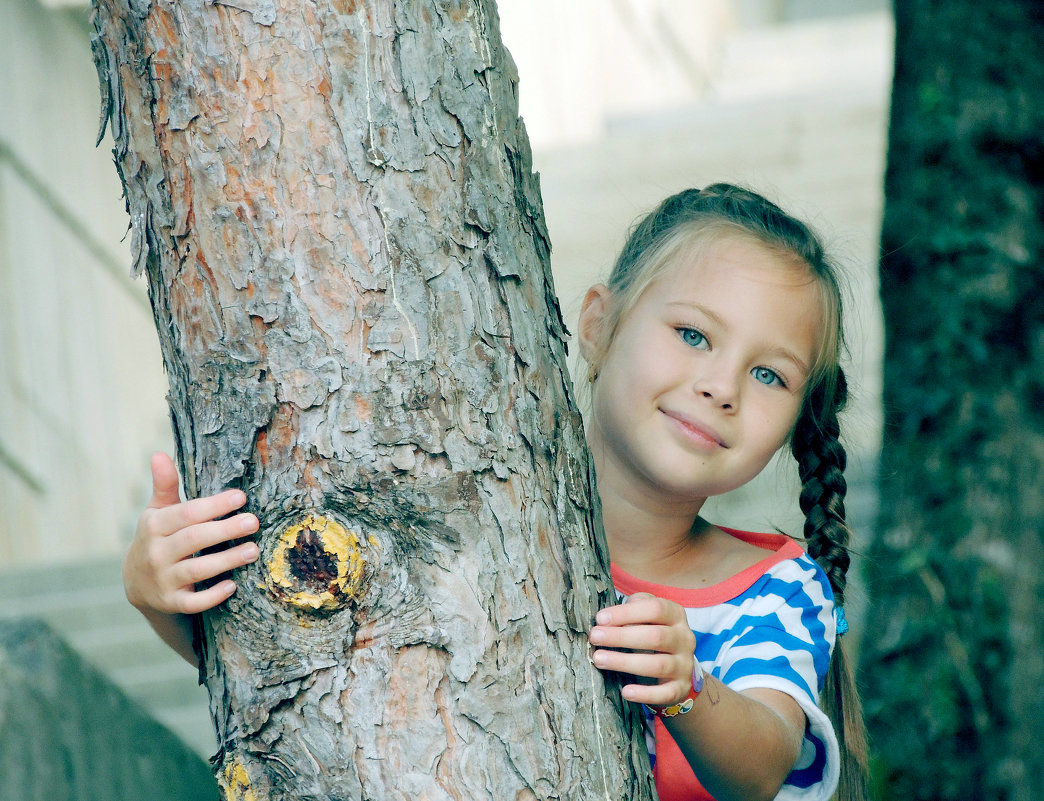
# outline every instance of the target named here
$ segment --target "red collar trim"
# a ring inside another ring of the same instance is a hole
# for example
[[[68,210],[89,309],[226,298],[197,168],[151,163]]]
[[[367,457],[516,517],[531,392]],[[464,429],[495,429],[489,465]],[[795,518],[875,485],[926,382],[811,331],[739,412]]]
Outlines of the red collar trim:
[[[797,542],[783,534],[746,532],[721,526],[723,531],[745,542],[770,551],[770,555],[719,584],[700,588],[681,588],[658,584],[634,577],[612,564],[611,575],[615,588],[626,596],[638,592],[645,592],[676,602],[685,607],[709,607],[731,600],[746,591],[771,568],[781,562],[801,556],[805,553]]]

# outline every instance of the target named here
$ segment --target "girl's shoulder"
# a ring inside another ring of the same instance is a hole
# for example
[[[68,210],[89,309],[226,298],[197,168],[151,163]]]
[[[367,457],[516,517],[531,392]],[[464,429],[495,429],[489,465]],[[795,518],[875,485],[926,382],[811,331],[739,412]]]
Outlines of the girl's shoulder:
[[[767,576],[779,578],[794,578],[808,574],[821,575],[826,580],[825,574],[819,566],[796,540],[782,533],[749,532],[721,526],[721,530],[738,541],[762,550],[766,555],[742,573],[744,580],[751,579],[751,584]]]
[[[761,542],[770,548],[774,543],[776,548],[772,556],[760,563],[764,570],[753,570],[736,588],[737,592],[731,601],[739,602],[746,598],[762,596],[774,596],[787,604],[814,610],[833,608],[833,593],[827,576],[820,565],[793,539],[783,534],[761,534],[728,529],[734,536],[746,538],[753,542]]]

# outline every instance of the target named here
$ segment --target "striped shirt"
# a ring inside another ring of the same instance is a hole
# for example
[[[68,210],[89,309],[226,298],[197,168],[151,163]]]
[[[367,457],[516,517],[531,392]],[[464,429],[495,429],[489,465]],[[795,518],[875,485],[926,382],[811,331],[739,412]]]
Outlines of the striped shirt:
[[[683,607],[696,638],[695,655],[704,670],[738,693],[755,687],[777,690],[792,696],[806,714],[805,734],[799,759],[776,797],[777,801],[827,801],[836,787],[839,770],[838,744],[830,721],[816,703],[824,683],[835,638],[834,602],[829,583],[821,568],[794,541],[782,534],[758,534],[725,529],[731,535],[770,552],[766,558],[718,585],[697,589],[684,589],[655,584],[632,577],[612,565],[612,577],[620,599],[641,591],[677,602]],[[660,720],[647,718],[648,745],[660,801],[700,801],[710,799]]]

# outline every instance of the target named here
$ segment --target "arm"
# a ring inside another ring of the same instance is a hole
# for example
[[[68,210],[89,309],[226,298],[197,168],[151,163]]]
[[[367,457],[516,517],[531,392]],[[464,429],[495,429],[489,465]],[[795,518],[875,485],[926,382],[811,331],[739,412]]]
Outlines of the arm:
[[[153,495],[139,519],[135,536],[124,558],[123,577],[127,598],[143,615],[160,637],[176,652],[193,665],[198,662],[192,647],[192,615],[217,606],[235,591],[235,583],[227,579],[197,592],[195,585],[256,560],[259,554],[258,545],[249,542],[215,553],[197,556],[198,551],[249,535],[258,529],[257,517],[246,512],[218,520],[246,503],[244,492],[233,490],[186,502],[179,502],[177,469],[168,455],[157,453],[152,456]]]
[[[704,688],[688,713],[663,720],[698,778],[710,794],[719,801],[774,798],[799,756],[805,726],[805,715],[795,700],[784,693],[760,688],[738,693],[707,675]],[[682,701],[690,691],[695,639],[680,605],[641,592],[629,598],[627,603],[601,610],[589,638],[598,647],[592,657],[597,667],[657,680],[654,684],[629,684],[621,690],[626,701],[665,707]]]

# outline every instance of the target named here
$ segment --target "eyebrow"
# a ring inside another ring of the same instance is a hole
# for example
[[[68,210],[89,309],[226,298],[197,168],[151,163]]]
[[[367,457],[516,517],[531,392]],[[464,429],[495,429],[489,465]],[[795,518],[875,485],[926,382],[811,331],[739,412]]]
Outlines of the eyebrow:
[[[699,312],[721,327],[726,327],[724,319],[713,311],[699,304],[685,301],[671,301],[666,304],[667,308],[676,307],[688,310],[694,310]],[[772,356],[780,357],[790,361],[804,373],[806,377],[810,374],[811,368],[804,360],[800,358],[791,350],[783,346],[776,345],[768,349],[767,353]]]
[[[667,307],[677,307],[688,310],[694,310],[698,311],[709,318],[718,325],[725,326],[725,320],[709,308],[697,303],[686,301],[671,301],[666,304]]]

